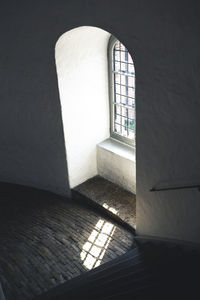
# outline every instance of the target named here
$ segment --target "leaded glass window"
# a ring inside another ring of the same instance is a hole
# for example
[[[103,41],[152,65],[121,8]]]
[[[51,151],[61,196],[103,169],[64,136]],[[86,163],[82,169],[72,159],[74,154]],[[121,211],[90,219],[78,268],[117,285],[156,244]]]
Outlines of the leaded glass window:
[[[111,121],[111,136],[122,141],[132,145],[134,144],[135,136],[135,71],[133,61],[128,51],[124,45],[119,41],[113,38],[112,38],[110,42],[109,53],[109,63],[110,87],[111,91],[110,95]]]

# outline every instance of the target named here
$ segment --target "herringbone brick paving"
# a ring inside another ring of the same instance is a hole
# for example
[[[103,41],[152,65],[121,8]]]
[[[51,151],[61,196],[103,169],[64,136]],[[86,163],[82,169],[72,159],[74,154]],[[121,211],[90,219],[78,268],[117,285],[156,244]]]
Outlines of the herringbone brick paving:
[[[100,263],[104,263],[115,258],[129,250],[133,247],[133,235],[129,232],[99,215],[93,210],[53,194],[29,188],[6,184],[0,184],[0,203],[1,207],[0,214],[0,281],[3,287],[7,300],[19,300],[31,299],[47,290],[88,270],[88,268],[81,256],[83,253],[83,248],[87,243],[98,222],[102,222],[112,229],[113,235],[109,234],[109,244],[106,245],[104,256],[102,256]]]

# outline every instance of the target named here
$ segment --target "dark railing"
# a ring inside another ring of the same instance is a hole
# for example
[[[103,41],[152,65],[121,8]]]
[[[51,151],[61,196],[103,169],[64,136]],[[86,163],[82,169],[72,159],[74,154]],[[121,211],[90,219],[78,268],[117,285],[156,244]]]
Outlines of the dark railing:
[[[174,186],[158,187],[153,187],[149,190],[152,192],[163,191],[172,190],[187,189],[195,189],[197,188],[200,192],[200,184],[196,185],[180,185]]]

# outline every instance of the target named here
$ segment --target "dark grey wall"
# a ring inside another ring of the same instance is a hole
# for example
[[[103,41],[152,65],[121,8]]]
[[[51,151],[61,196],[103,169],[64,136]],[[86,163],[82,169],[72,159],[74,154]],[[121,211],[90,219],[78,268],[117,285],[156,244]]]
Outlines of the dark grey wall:
[[[83,25],[93,25],[111,32],[125,44],[134,59],[136,71],[137,123],[137,230],[139,234],[147,234],[199,241],[200,233],[199,215],[200,209],[200,193],[194,190],[174,192],[150,193],[149,190],[153,185],[163,181],[168,183],[185,182],[191,183],[200,179],[200,146],[199,139],[200,117],[200,7],[198,1],[175,0],[171,1],[150,0],[92,0],[88,1],[78,0],[36,1],[22,0],[1,2],[0,30],[1,34],[0,62],[0,180],[35,186],[68,195],[67,169],[61,115],[54,54],[55,43],[61,34],[72,28]]]

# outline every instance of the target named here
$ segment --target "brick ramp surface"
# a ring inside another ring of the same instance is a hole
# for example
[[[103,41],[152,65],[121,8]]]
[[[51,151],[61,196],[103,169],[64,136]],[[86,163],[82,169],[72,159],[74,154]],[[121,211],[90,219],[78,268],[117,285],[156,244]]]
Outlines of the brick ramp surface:
[[[1,207],[0,214],[0,281],[2,285],[6,300],[20,300],[31,299],[79,275],[87,272],[93,266],[88,269],[87,263],[84,265],[88,256],[95,261],[97,255],[93,252],[86,252],[87,256],[83,259],[83,247],[88,247],[88,240],[94,231],[100,234],[102,228],[109,230],[102,235],[106,238],[106,243],[102,246],[100,265],[113,260],[134,247],[134,235],[110,220],[105,218],[92,209],[59,196],[46,192],[30,188],[9,184],[0,183],[0,203]],[[102,225],[101,229],[95,228]]]
[[[99,204],[112,211],[117,214],[120,218],[134,228],[135,228],[136,224],[136,195],[135,195],[119,186],[105,179],[100,176],[96,176],[75,187],[74,190],[85,196],[89,198],[98,204]]]

